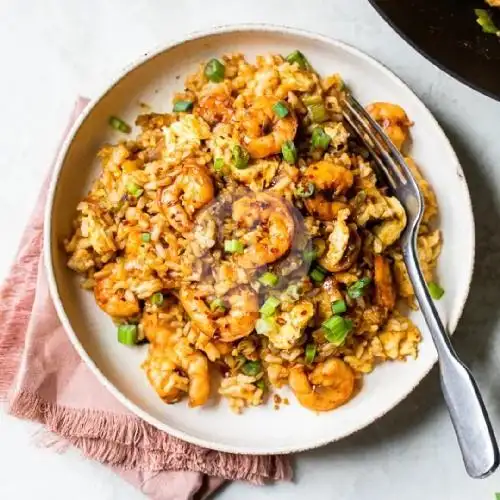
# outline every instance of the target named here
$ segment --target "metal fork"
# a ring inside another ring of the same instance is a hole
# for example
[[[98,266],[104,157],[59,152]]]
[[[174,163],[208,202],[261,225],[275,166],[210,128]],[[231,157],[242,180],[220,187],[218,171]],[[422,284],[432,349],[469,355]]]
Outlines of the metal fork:
[[[377,174],[382,176],[404,208],[407,215],[407,225],[401,236],[402,253],[418,304],[427,324],[438,353],[442,390],[457,437],[467,473],[474,478],[483,478],[495,471],[499,463],[499,451],[491,424],[477,385],[470,372],[458,357],[430,296],[419,264],[417,250],[417,235],[424,209],[424,202],[416,181],[400,153],[380,127],[352,96],[347,96],[342,103],[344,117],[368,149],[377,165]]]

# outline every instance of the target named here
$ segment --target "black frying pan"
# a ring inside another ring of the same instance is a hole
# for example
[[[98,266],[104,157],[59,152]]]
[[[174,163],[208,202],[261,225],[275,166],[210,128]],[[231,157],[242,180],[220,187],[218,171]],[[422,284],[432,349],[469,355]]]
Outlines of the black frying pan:
[[[393,28],[418,50],[434,63],[462,82],[491,97],[500,100],[500,38],[494,35],[483,33],[480,26],[475,22],[474,8],[488,8],[484,0],[370,0],[371,3]],[[493,14],[493,19],[500,28],[500,8],[489,8]]]

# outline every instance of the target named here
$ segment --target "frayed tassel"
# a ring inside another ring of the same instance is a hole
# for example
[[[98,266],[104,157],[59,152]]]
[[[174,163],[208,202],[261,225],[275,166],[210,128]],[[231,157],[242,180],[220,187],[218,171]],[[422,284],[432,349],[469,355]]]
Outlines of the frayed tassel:
[[[107,464],[127,469],[140,469],[146,471],[177,470],[188,470],[228,479],[247,480],[259,485],[268,480],[292,480],[292,466],[287,458],[268,455],[249,458],[249,456],[223,453],[188,444],[161,431],[133,416],[120,415],[85,409],[75,409],[48,403],[28,391],[20,391],[11,403],[9,412],[14,416],[42,422],[51,433],[45,437],[45,443],[51,447],[55,446],[60,450],[64,450],[62,442],[68,442],[82,451],[85,456]]]

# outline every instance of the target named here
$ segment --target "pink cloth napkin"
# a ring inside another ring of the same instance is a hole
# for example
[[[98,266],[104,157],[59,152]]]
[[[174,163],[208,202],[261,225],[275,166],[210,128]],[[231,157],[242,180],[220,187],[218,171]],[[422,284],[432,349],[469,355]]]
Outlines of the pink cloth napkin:
[[[260,484],[267,480],[290,480],[292,473],[288,458],[278,456],[246,456],[223,453],[198,447],[169,436],[141,420],[126,409],[101,385],[79,357],[67,337],[59,321],[50,297],[42,256],[43,212],[47,189],[45,182],[30,222],[25,230],[15,262],[0,292],[0,375],[0,399],[8,401],[8,412],[15,416],[42,423],[47,431],[44,441],[47,445],[57,444],[59,449],[73,444],[86,456],[106,464],[152,499],[163,500],[180,500],[206,497],[227,479],[246,480]],[[88,101],[80,98],[75,107],[66,133]]]

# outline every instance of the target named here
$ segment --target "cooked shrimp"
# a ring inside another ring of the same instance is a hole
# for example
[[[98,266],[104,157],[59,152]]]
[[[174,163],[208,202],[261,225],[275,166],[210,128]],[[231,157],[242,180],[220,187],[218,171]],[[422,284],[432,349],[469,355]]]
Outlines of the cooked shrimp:
[[[327,221],[333,220],[339,211],[347,207],[346,203],[334,200],[332,196],[343,194],[352,187],[354,181],[353,174],[346,168],[325,160],[310,165],[304,173],[304,179],[315,186],[315,194],[311,197],[305,200],[305,204],[306,208],[310,214],[317,217],[322,220]]]
[[[181,303],[192,322],[199,330],[210,337],[214,336],[216,330],[216,326],[213,315],[205,301],[205,297],[201,294],[200,294],[195,286],[180,288],[179,297]]]
[[[226,123],[230,121],[233,115],[233,109],[232,107],[234,99],[230,96],[223,93],[214,93],[202,97],[194,109],[194,113],[199,115],[208,123],[213,126],[221,122]]]
[[[243,254],[236,255],[235,259],[240,266],[248,269],[257,267],[274,262],[284,255],[290,249],[295,229],[295,222],[286,202],[276,196],[261,192],[254,195],[242,197],[234,203],[232,213],[234,221],[240,226],[251,231],[244,238],[251,243],[245,249]],[[256,232],[252,231],[257,228]]]
[[[180,296],[181,303],[195,326],[204,333],[212,337],[216,334],[220,340],[224,342],[231,342],[249,335],[255,327],[255,324],[259,316],[258,311],[259,307],[257,295],[248,285],[241,285],[230,290],[222,299],[228,311],[222,316],[218,313],[213,313],[207,305],[202,296],[196,292],[195,287],[186,287],[181,289]]]
[[[307,375],[303,366],[295,366],[290,370],[289,379],[289,384],[301,405],[313,411],[330,411],[346,403],[353,396],[355,385],[355,380],[354,375],[350,367],[343,361],[337,358],[331,358],[324,362],[317,364],[312,372]]]
[[[140,323],[142,326],[145,337],[152,343],[160,345],[165,345],[171,343],[182,333],[182,329],[184,325],[184,316],[182,308],[176,299],[172,295],[165,298],[160,310],[152,310],[144,312]]]
[[[181,174],[177,177],[173,184],[164,189],[160,196],[160,205],[167,219],[173,228],[180,232],[187,232],[191,230],[193,226],[192,218],[195,212],[211,201],[214,197],[214,188],[211,177],[208,171],[205,167],[194,165],[186,165],[183,169]]]
[[[170,359],[168,355],[165,355],[165,349],[162,347],[151,345],[148,356],[142,366],[150,383],[160,397],[167,403],[174,403],[178,401],[182,398],[183,392],[187,392],[189,384],[188,379],[179,373],[177,364]]]
[[[242,124],[244,131],[246,147],[252,158],[264,158],[268,156],[280,153],[283,144],[294,139],[297,129],[297,119],[291,112],[285,118],[279,118],[273,110],[273,106],[278,102],[278,99],[269,97],[257,97],[252,107],[247,111],[245,120]]]
[[[210,392],[208,362],[205,356],[200,352],[195,350],[188,344],[185,338],[175,344],[166,346],[151,345],[148,357],[142,366],[150,382],[162,399],[169,403],[178,401],[181,397],[183,392],[188,392],[189,398],[189,406],[193,407],[203,405],[208,399]]]
[[[203,405],[208,400],[210,393],[210,383],[208,363],[207,359],[201,352],[197,351],[185,358],[181,360],[181,365],[188,375],[189,381],[189,389],[188,393],[189,399],[189,406],[194,407]]]
[[[374,120],[377,121],[391,140],[398,150],[401,150],[408,136],[411,123],[404,109],[397,105],[391,103],[381,102],[376,102],[371,104],[367,107],[367,111]]]
[[[392,273],[389,260],[377,254],[374,259],[374,272],[375,294],[375,299],[377,304],[391,311],[395,307],[396,299],[396,290],[394,286]]]
[[[229,305],[229,312],[225,315],[217,319],[216,323],[219,331],[220,339],[225,342],[231,342],[249,335],[255,327],[256,322],[259,316],[259,307],[257,295],[249,286],[242,285],[232,289],[224,298]]]
[[[125,318],[133,316],[139,313],[140,309],[138,300],[131,290],[125,289],[119,275],[121,267],[115,263],[109,263],[98,273],[94,275],[96,280],[94,288],[94,293],[95,299],[99,307],[105,312],[111,316],[117,318]]]

